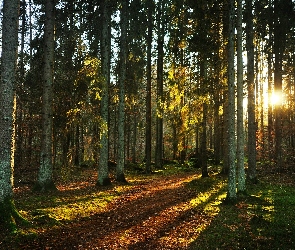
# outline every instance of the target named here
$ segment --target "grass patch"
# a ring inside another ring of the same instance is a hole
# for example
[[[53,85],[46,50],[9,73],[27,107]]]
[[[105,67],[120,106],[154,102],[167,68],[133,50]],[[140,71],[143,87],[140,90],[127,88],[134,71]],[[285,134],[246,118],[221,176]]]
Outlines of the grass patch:
[[[191,245],[191,249],[295,249],[295,216],[294,212],[295,198],[295,192],[294,187],[285,187],[281,185],[271,185],[261,182],[259,184],[250,186],[247,191],[248,195],[239,198],[235,205],[227,205],[221,204],[217,206],[219,210],[214,219],[206,230],[201,233],[197,240]]]

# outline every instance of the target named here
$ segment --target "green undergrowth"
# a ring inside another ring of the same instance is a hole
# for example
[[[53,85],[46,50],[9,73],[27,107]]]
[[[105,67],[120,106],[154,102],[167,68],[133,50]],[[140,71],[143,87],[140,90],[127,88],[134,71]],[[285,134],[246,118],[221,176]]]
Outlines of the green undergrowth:
[[[261,181],[259,184],[253,185],[248,187],[247,194],[239,197],[235,205],[226,205],[220,202],[214,210],[216,214],[210,224],[191,245],[191,249],[295,249],[295,215],[294,211],[295,203],[295,191],[294,187],[279,185],[274,184],[270,185]]]
[[[8,246],[12,249],[17,249],[18,244],[27,241],[33,240],[38,238],[38,234],[52,228],[62,227],[68,223],[83,219],[91,218],[91,216],[103,210],[109,202],[119,197],[122,193],[131,188],[130,186],[119,185],[109,189],[105,189],[93,188],[89,190],[80,191],[82,190],[59,191],[47,193],[34,193],[32,192],[24,196],[18,197],[15,202],[20,214],[31,223],[25,227],[19,226],[17,234],[11,235],[5,235],[4,239],[0,240],[0,250],[2,246]]]

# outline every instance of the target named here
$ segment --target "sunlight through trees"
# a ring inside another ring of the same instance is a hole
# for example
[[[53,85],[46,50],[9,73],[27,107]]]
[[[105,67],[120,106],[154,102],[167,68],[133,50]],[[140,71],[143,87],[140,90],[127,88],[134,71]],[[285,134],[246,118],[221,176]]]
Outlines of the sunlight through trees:
[[[259,171],[265,167],[271,171],[283,173],[294,166],[295,142],[295,73],[295,47],[294,0],[269,0],[265,1],[239,0],[202,0],[198,1],[186,0],[105,0],[101,1],[79,0],[68,1],[54,0],[21,0],[18,5],[15,0],[5,1],[1,5],[1,100],[2,161],[0,168],[3,177],[0,181],[0,203],[6,199],[13,200],[13,189],[25,183],[40,191],[55,190],[59,180],[70,178],[80,171],[90,169],[97,170],[97,188],[117,182],[127,182],[129,171],[135,170],[149,175],[164,170],[167,163],[201,170],[204,179],[210,179],[210,166],[221,166],[221,173],[228,177],[228,199],[235,201],[239,192],[245,193],[250,185],[259,181]]]

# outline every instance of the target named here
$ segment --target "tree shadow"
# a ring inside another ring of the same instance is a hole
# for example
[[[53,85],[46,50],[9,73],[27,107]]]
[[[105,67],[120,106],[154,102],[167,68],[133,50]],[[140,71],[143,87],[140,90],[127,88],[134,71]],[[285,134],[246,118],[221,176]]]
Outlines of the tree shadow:
[[[144,185],[136,186],[122,194],[114,203],[109,204],[107,212],[99,212],[88,217],[81,218],[77,221],[70,221],[59,227],[50,228],[40,235],[34,241],[23,239],[19,247],[27,247],[38,248],[51,247],[62,249],[74,249],[80,245],[94,244],[98,245],[103,244],[113,244],[114,239],[114,235],[124,235],[125,231],[142,223],[149,220],[154,217],[159,215],[164,211],[181,203],[185,203],[195,196],[195,192],[189,191],[183,185],[187,177],[182,178],[161,180],[161,185],[151,188],[150,186],[144,187]],[[89,202],[94,198],[90,196],[83,198],[85,202]]]
[[[293,205],[295,205],[295,192],[293,191],[293,199],[286,193],[281,192],[276,188],[261,183],[255,186],[251,186],[248,191],[248,195],[239,199],[235,205],[227,205],[221,204],[219,213],[212,221],[209,227],[204,230],[196,240],[190,244],[189,249],[295,249],[295,215],[290,218],[289,215],[294,213],[291,210]],[[285,205],[282,206],[282,200],[284,200]]]
[[[65,222],[60,226],[52,225],[34,238],[24,237],[16,245],[16,249],[42,249],[46,248],[61,249],[191,249],[291,249],[295,247],[294,225],[295,215],[283,219],[285,211],[288,216],[292,213],[295,202],[295,191],[284,190],[260,183],[248,189],[248,194],[238,199],[236,205],[225,205],[222,201],[226,196],[226,183],[224,178],[220,176],[215,176],[208,178],[200,178],[200,175],[187,175],[183,177],[169,177],[148,182],[131,184],[130,188],[121,193],[119,197],[110,202],[104,210],[83,218]],[[94,198],[90,196],[81,198],[80,202],[90,202]]]

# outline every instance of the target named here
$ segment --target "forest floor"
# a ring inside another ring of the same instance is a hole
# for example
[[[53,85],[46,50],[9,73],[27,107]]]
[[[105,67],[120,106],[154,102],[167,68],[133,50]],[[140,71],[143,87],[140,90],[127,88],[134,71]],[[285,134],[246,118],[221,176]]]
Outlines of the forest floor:
[[[97,175],[95,169],[81,169],[61,178],[57,183],[58,191],[47,194],[41,193],[33,193],[26,187],[15,188],[15,203],[21,214],[31,222],[30,226],[21,227],[18,233],[7,236],[0,232],[0,249],[178,249],[295,249],[295,215],[294,211],[295,199],[295,177],[294,173],[277,174],[261,170],[259,175],[260,183],[253,185],[248,185],[247,194],[239,198],[236,204],[227,204],[223,202],[226,195],[226,178],[218,173],[220,169],[216,167],[209,167],[210,177],[202,179],[200,169],[174,165],[150,175],[127,173],[128,184],[122,184],[114,182],[110,187],[95,187]]]

